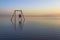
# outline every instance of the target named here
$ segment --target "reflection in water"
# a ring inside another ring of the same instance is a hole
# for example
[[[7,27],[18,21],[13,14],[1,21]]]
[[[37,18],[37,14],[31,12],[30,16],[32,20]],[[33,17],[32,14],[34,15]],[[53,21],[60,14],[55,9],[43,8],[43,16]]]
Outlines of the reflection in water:
[[[16,22],[13,23],[12,19],[11,21],[13,25],[14,25],[14,27],[15,31],[18,23],[18,28],[20,28],[21,32],[23,30],[23,26],[25,21],[25,19],[23,20],[19,20],[17,24],[17,20],[13,20]],[[21,19],[20,17],[19,19]]]
[[[52,19],[51,18],[49,19],[49,18],[45,18],[44,20],[43,18],[40,17],[38,18],[38,17],[25,17],[26,20],[25,20],[26,21],[25,24],[23,23],[23,20],[21,21],[21,18],[19,18],[19,16],[18,16],[19,19],[16,18],[16,20],[13,17],[12,20],[11,20],[13,24],[10,23],[10,17],[3,17],[3,19],[1,19],[2,21],[0,22],[0,38],[6,38],[7,37],[7,40],[9,38],[10,40],[11,38],[15,38],[18,39],[21,38],[23,40],[24,39],[30,38],[28,40],[31,39],[32,40],[36,39],[37,40],[39,39],[39,40],[55,40],[55,39],[58,40],[59,39],[60,40],[60,25],[56,25],[56,24],[60,24],[59,22],[60,22],[60,18],[59,19]],[[25,25],[23,26],[23,24]],[[20,31],[21,29],[22,31]],[[16,29],[14,30],[14,29]],[[14,19],[14,20],[13,20]],[[16,31],[15,31],[16,30]]]
[[[25,20],[23,17],[24,20],[22,20],[22,17],[19,17],[20,20],[18,21],[21,32],[23,29],[23,27]]]
[[[19,26],[21,31],[23,30],[23,24],[20,20],[19,22]]]

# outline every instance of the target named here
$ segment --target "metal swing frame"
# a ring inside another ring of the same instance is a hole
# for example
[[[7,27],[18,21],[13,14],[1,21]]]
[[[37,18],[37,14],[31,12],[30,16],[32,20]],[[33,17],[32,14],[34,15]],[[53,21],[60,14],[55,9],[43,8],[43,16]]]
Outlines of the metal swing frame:
[[[24,20],[25,20],[22,10],[14,10],[14,12],[11,18],[11,22],[13,18],[15,15],[15,23],[16,21],[16,12],[21,12],[21,18],[22,16]]]
[[[16,31],[16,12],[19,12],[17,11],[21,12],[21,18],[22,16],[24,20],[23,21],[23,23],[21,23],[22,21],[19,21],[19,26],[21,26],[21,30],[23,25],[24,25],[25,20],[22,10],[14,10],[14,12],[11,18],[11,21],[13,25],[14,23],[14,27]],[[15,21],[14,19],[15,23],[12,22],[12,21],[13,17],[15,17]]]

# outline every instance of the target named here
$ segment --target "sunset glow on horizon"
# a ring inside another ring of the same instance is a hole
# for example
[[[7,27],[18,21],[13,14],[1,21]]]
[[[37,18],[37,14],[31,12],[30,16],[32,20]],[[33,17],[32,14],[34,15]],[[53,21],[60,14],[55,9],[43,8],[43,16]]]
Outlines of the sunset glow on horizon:
[[[12,12],[10,13],[11,15],[14,11],[15,10],[23,10],[23,13],[26,15],[49,15],[47,14],[55,15],[59,15],[60,13],[60,0],[0,0],[0,12],[4,12],[3,14],[6,12]],[[3,13],[0,13],[1,14]]]

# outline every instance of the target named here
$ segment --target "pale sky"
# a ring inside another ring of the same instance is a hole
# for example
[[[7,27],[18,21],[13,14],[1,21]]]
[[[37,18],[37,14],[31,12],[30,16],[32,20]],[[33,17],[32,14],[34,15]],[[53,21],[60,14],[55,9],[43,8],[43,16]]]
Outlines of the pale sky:
[[[12,10],[18,9],[18,10],[22,9],[24,14],[30,15],[34,15],[47,14],[60,14],[60,0],[0,0],[0,12],[2,10],[3,12],[3,10],[7,12],[10,12],[8,11],[13,12]]]

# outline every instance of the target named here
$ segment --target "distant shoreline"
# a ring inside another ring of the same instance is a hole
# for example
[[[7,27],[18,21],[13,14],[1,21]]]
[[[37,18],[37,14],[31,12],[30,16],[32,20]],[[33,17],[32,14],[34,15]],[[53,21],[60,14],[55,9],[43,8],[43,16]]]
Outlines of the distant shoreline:
[[[23,15],[26,17],[60,17],[60,16],[49,16],[37,15]],[[11,17],[13,15],[0,15],[0,17]]]

